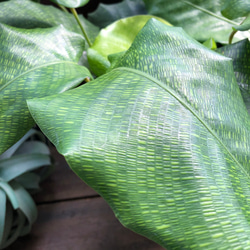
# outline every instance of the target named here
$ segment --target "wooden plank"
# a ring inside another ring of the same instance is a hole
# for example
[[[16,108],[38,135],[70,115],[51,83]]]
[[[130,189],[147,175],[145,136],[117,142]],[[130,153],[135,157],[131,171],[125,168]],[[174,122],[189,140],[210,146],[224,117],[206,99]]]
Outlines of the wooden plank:
[[[42,190],[34,196],[35,201],[38,203],[54,201],[58,200],[71,199],[81,197],[88,197],[93,195],[97,195],[97,193],[80,179],[70,168],[66,162],[63,156],[58,153],[55,148],[51,148],[51,152],[55,162],[55,168],[53,172],[41,185]]]
[[[78,250],[159,250],[163,250],[163,248],[151,241],[123,227],[115,217],[112,211],[105,201],[100,197],[95,198],[74,200],[76,201],[59,202],[52,204],[38,205],[39,215],[38,219],[34,226],[30,235],[18,239],[8,250]]]

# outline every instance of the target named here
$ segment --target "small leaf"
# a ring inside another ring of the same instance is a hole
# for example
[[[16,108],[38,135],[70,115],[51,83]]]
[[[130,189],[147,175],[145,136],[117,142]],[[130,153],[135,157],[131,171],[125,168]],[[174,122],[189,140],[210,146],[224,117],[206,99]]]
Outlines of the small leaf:
[[[63,6],[65,7],[72,8],[76,8],[81,7],[85,5],[90,1],[88,0],[49,0],[51,1],[58,4]]]
[[[105,4],[101,3],[99,4],[97,9],[93,12],[88,14],[88,20],[89,20],[94,24],[101,28],[103,28],[116,21],[119,19],[125,18],[131,16],[139,15],[143,15],[147,14],[147,12],[145,8],[145,6],[142,0],[125,0],[121,2],[113,4]]]
[[[0,154],[22,137],[34,124],[26,105],[26,99],[36,96],[45,96],[54,93],[60,93],[76,86],[83,81],[84,78],[91,77],[88,69],[77,64],[84,48],[84,41],[81,35],[67,31],[63,26],[46,29],[20,29],[0,24],[1,35],[0,44],[0,54],[2,61],[0,68],[0,96],[1,100],[0,119],[0,136],[1,140],[0,149]]]
[[[136,36],[149,19],[154,18],[149,15],[138,15],[140,16],[135,16],[122,19],[115,22],[104,29],[101,30],[94,43],[87,51],[88,60],[90,65],[90,69],[94,72],[94,74],[98,76],[104,74],[110,66],[110,63],[108,59],[108,55],[121,52],[127,50],[130,46]],[[156,17],[153,17],[161,21],[166,24],[171,25],[163,19]]]
[[[211,38],[209,39],[203,43],[203,45],[210,49],[214,50],[218,48],[217,47],[216,43],[213,38]]]

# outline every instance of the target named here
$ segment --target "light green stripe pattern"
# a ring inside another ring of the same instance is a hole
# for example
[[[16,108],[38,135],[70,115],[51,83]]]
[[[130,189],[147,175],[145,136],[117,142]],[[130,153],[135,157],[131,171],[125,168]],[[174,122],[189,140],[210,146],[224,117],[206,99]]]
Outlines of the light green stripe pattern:
[[[126,227],[155,241],[167,249],[250,249],[250,214],[249,204],[250,200],[249,161],[249,117],[234,77],[232,64],[229,59],[207,49],[190,38],[181,29],[168,27],[155,20],[150,20],[141,31],[128,51],[120,59],[114,70],[78,88],[59,95],[27,101],[32,115],[43,131],[56,146],[60,153],[64,154],[73,171],[104,197],[120,220]]]

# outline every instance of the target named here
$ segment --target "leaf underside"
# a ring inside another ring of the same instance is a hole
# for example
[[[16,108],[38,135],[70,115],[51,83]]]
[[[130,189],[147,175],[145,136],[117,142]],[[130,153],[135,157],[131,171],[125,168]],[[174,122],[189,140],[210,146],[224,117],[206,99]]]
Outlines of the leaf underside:
[[[189,37],[180,29],[167,26],[155,20],[150,20],[139,33],[130,48],[120,59],[110,72],[85,85],[57,96],[29,100],[28,105],[33,117],[43,131],[65,157],[72,169],[87,183],[103,196],[110,205],[121,222],[130,229],[155,241],[168,249],[234,249],[238,248],[250,249],[250,215],[249,203],[250,199],[249,180],[249,130],[250,120],[235,79],[231,60],[207,49]]]

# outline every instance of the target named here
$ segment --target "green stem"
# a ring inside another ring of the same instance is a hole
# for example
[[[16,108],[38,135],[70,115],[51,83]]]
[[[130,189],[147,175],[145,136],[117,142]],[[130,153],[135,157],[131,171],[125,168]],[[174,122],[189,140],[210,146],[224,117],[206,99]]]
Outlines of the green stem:
[[[86,39],[87,42],[90,47],[92,46],[92,44],[89,39],[86,32],[85,31],[81,23],[77,13],[75,9],[74,8],[70,8],[71,11],[79,25],[81,29],[85,39]]]
[[[233,38],[237,31],[238,30],[234,30],[234,32],[233,30],[229,37],[229,44],[233,44],[232,43]]]
[[[239,25],[239,24],[226,18],[222,16],[220,16],[212,12],[201,7],[191,3],[187,1],[182,1],[185,3],[203,12],[219,19],[226,22],[231,24],[234,25]]]
[[[63,6],[59,4],[57,4],[64,12],[68,13],[68,10]]]

